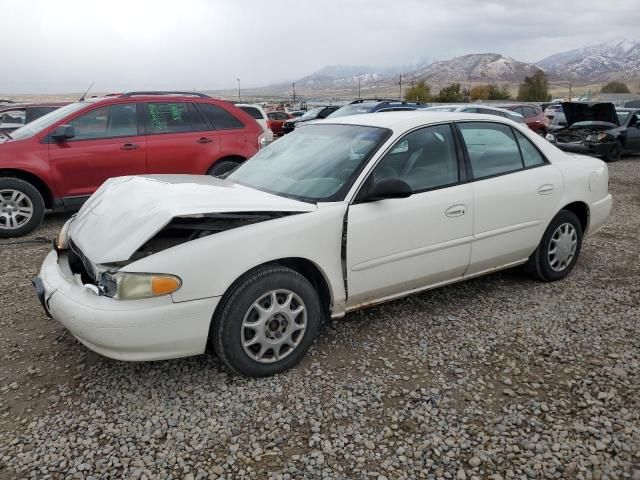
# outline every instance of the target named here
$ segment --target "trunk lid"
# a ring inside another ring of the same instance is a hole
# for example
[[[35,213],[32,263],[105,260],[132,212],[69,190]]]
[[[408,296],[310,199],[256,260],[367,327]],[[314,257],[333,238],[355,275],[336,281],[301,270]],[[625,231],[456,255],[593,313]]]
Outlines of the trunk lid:
[[[105,182],[83,206],[70,226],[69,233],[72,240],[89,260],[96,264],[126,261],[142,245],[175,217],[198,216],[213,213],[236,212],[308,212],[317,209],[316,205],[302,202],[271,194],[213,177],[192,175],[151,175],[113,178]]]

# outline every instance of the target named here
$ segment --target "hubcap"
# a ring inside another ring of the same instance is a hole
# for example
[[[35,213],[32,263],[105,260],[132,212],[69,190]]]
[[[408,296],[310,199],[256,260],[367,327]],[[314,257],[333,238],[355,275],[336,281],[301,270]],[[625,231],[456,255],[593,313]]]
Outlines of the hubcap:
[[[557,272],[565,270],[574,258],[577,247],[577,233],[574,227],[569,223],[562,223],[555,231],[551,238],[548,250],[548,258],[551,269]]]
[[[18,190],[10,189],[0,190],[0,229],[4,229],[13,230],[21,227],[31,220],[33,213],[33,205],[30,199],[25,194]]]
[[[251,305],[244,317],[241,328],[241,339],[244,351],[252,359],[261,363],[272,363],[283,359],[292,353],[299,345],[304,335],[307,324],[307,315],[306,308],[301,298],[293,292],[283,289],[271,291],[262,296]]]

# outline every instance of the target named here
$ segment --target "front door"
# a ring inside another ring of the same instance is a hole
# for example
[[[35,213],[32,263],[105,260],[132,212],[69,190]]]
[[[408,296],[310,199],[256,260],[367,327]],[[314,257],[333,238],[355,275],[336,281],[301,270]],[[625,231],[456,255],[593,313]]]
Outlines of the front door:
[[[458,126],[467,152],[473,178],[474,216],[473,242],[470,265],[466,275],[472,275],[526,259],[536,247],[562,195],[563,181],[560,171],[546,160],[532,142],[516,129],[502,123],[490,122],[458,122]]]
[[[60,195],[69,202],[73,202],[72,197],[84,197],[90,195],[108,178],[127,175],[147,174],[146,159],[146,138],[138,132],[137,106],[134,102],[100,107],[94,109],[75,118],[68,123],[74,127],[75,137],[64,141],[50,141],[49,152],[52,169],[59,188]]]
[[[631,114],[626,132],[626,136],[627,135],[625,148],[635,153],[640,153],[640,111],[636,111]]]
[[[473,201],[471,184],[461,182],[457,149],[450,123],[417,129],[400,139],[375,168],[363,188],[367,188],[378,180],[385,178],[398,178],[410,184],[413,193],[409,198],[366,201],[361,192],[349,208],[347,220],[347,263],[348,308],[364,305],[462,277],[469,263],[473,223]]]

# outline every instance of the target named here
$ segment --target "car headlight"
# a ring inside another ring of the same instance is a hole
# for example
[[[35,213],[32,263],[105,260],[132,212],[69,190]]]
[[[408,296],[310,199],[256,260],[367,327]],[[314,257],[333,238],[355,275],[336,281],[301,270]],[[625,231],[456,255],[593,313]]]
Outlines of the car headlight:
[[[605,132],[601,132],[596,134],[591,134],[586,137],[586,140],[592,142],[600,142],[606,139],[607,138],[607,134]]]
[[[555,142],[556,140],[555,136],[552,134],[548,133],[545,137],[546,140],[550,142]]]
[[[72,217],[64,224],[60,231],[56,240],[56,250],[67,250],[69,247],[69,229],[70,225],[74,219],[74,217]]]
[[[182,283],[180,278],[173,275],[119,272],[113,273],[104,272],[100,282],[100,289],[104,295],[110,297],[122,300],[127,300],[149,298],[171,294],[179,289]]]

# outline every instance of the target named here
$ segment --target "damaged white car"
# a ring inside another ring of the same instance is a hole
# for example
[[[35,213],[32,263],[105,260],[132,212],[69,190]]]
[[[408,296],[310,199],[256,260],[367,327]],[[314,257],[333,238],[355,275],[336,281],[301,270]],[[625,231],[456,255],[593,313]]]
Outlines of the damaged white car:
[[[46,258],[34,283],[45,310],[69,329],[86,346],[106,356],[124,360],[155,360],[202,354],[209,343],[223,362],[235,371],[252,376],[270,375],[293,366],[303,357],[326,318],[343,316],[349,311],[524,263],[536,278],[551,282],[565,277],[577,263],[582,240],[605,224],[611,209],[607,166],[598,159],[569,156],[521,125],[495,116],[415,111],[343,117],[307,125],[267,147],[223,179],[201,176],[173,175],[116,178],[106,182],[62,229],[55,249]]]

